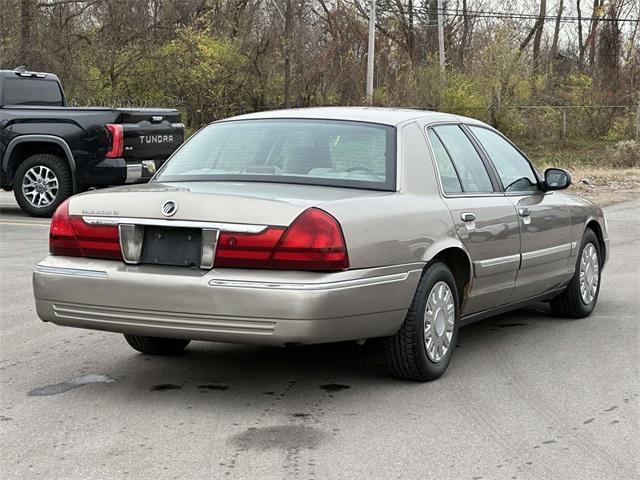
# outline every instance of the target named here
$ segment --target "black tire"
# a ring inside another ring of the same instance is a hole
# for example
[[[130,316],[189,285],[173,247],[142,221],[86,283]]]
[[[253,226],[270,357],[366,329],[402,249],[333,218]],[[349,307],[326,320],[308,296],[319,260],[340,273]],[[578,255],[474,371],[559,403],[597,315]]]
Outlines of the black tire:
[[[602,258],[600,244],[596,235],[591,229],[587,228],[584,232],[579,252],[577,257],[574,275],[564,291],[550,302],[551,311],[554,315],[566,318],[583,318],[589,316],[595,308],[598,299],[601,283]],[[599,266],[598,273],[598,281],[595,295],[590,303],[585,303],[582,298],[580,290],[580,277],[579,273],[581,258],[584,250],[589,244],[593,245],[597,253]]]
[[[387,364],[393,375],[399,378],[417,381],[428,381],[433,380],[441,376],[448,366],[453,354],[457,340],[459,325],[460,309],[459,296],[457,291],[455,279],[449,268],[441,263],[434,263],[427,268],[423,274],[418,286],[413,300],[404,322],[399,331],[392,337],[385,339],[385,355]],[[445,282],[453,295],[453,300],[455,309],[453,330],[448,349],[439,361],[435,362],[428,357],[424,336],[425,332],[425,311],[427,307],[427,298],[433,287],[439,282]]]
[[[37,154],[29,157],[19,164],[14,176],[13,183],[14,195],[18,204],[22,210],[32,216],[39,217],[51,217],[58,206],[67,198],[73,194],[73,185],[71,173],[68,163],[63,159],[54,155],[48,154]],[[42,207],[34,206],[24,194],[22,187],[25,176],[30,169],[39,166],[46,167],[52,171],[56,177],[58,182],[58,189],[52,203]]]
[[[152,337],[133,335],[123,334],[128,344],[134,349],[142,353],[157,355],[174,355],[183,351],[190,342],[191,340],[167,338]]]

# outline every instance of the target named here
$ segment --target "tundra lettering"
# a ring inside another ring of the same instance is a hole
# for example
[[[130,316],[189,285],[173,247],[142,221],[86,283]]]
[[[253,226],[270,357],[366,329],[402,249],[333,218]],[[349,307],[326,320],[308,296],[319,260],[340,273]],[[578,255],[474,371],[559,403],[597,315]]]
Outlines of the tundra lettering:
[[[173,135],[139,135],[141,145],[142,144],[147,143],[147,144],[162,143],[173,143]]]

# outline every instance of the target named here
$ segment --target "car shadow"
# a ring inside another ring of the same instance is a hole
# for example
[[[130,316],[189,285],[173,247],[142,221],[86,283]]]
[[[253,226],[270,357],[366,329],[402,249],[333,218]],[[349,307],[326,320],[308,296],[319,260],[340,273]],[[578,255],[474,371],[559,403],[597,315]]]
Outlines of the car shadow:
[[[298,397],[321,395],[353,397],[342,392],[348,390],[367,394],[402,388],[430,388],[424,385],[439,385],[438,389],[444,387],[467,369],[490,363],[491,359],[487,352],[509,347],[513,342],[527,341],[532,332],[557,331],[566,328],[567,320],[551,317],[546,306],[537,306],[495,317],[461,328],[456,351],[450,369],[439,382],[427,384],[396,379],[390,375],[384,362],[384,339],[373,339],[360,346],[352,342],[281,348],[201,342],[194,342],[180,355],[164,357],[141,354],[128,349],[123,340],[108,358],[92,359],[92,368],[99,364],[99,371],[84,369],[82,374],[105,374],[117,381],[100,390],[102,395],[115,397],[149,395],[175,400],[176,396],[194,401],[225,403],[231,408],[249,403],[268,403],[270,398],[290,395],[294,389]],[[109,341],[120,341],[108,335]]]

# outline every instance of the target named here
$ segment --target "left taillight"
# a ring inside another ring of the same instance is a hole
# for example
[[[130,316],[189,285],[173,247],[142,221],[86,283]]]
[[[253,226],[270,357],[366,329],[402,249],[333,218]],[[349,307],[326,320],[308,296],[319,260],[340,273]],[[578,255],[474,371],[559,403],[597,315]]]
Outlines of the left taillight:
[[[69,200],[65,200],[56,210],[53,216],[50,228],[50,237],[49,250],[52,255],[71,256],[122,260],[122,256],[119,241],[118,227],[110,225],[94,225],[86,223],[80,216],[69,216]]]
[[[105,157],[108,158],[117,158],[122,157],[124,149],[124,141],[123,126],[119,124],[107,124],[105,127],[109,133],[110,141],[110,149],[106,152]]]

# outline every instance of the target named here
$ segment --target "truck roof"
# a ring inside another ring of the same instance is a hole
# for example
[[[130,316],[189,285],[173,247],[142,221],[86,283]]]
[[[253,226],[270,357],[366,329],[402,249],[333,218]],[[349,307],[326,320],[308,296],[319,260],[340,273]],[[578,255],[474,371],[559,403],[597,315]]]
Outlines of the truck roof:
[[[49,73],[45,72],[34,72],[19,68],[12,70],[0,70],[0,77],[12,77],[39,78],[59,81],[58,77],[54,74]]]

